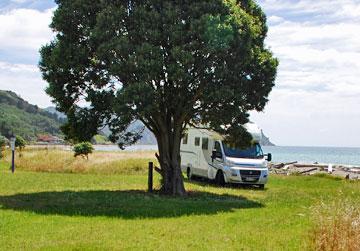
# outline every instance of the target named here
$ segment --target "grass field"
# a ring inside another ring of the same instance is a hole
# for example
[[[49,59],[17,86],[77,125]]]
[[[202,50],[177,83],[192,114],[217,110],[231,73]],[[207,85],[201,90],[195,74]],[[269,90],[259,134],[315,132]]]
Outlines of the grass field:
[[[203,181],[186,182],[186,189],[190,192],[187,198],[174,198],[145,193],[147,181],[146,170],[146,161],[152,158],[150,153],[123,153],[122,157],[114,153],[98,153],[91,156],[89,161],[70,159],[71,153],[48,152],[55,157],[50,161],[39,158],[45,153],[33,150],[24,153],[22,161],[17,158],[18,169],[15,174],[10,174],[8,160],[0,162],[0,250],[166,250],[299,250],[310,249],[309,245],[319,211],[319,204],[330,204],[334,201],[346,199],[355,205],[360,202],[360,182],[353,182],[326,177],[285,176],[272,176],[265,190],[230,187],[220,188]],[[159,186],[159,177],[155,176],[155,186]],[[62,167],[64,159],[69,161],[67,166]],[[36,168],[36,157],[39,165],[47,168]],[[82,169],[71,168],[82,164]],[[108,166],[112,171],[105,170],[103,166]],[[140,163],[144,163],[144,168],[139,168]],[[122,163],[118,168],[116,163]],[[106,154],[107,160],[103,161]]]

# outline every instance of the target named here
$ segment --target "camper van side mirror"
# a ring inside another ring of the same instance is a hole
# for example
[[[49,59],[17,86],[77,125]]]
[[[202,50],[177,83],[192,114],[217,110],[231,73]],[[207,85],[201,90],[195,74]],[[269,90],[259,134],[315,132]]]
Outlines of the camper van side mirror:
[[[212,158],[213,161],[215,158],[222,158],[222,153],[217,151],[214,149],[212,152],[211,158]]]
[[[212,153],[211,157],[212,161],[216,158],[216,151],[215,148],[212,152]]]
[[[272,155],[273,154],[269,153],[267,155],[267,159],[266,157],[267,161],[271,161],[272,159]]]
[[[213,159],[218,158],[222,158],[222,153],[215,150],[213,150],[212,153],[212,157]]]

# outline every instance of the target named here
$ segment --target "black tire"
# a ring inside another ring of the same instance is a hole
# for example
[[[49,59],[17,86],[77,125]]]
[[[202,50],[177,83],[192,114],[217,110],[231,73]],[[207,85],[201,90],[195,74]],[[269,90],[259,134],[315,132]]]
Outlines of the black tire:
[[[262,191],[263,190],[265,189],[265,185],[264,184],[260,184],[259,187]]]
[[[225,186],[225,181],[223,173],[221,170],[219,170],[216,175],[215,180],[215,181],[217,185],[222,187]]]
[[[191,176],[193,176],[191,172],[191,170],[189,166],[187,169],[187,177],[190,181],[193,177]]]

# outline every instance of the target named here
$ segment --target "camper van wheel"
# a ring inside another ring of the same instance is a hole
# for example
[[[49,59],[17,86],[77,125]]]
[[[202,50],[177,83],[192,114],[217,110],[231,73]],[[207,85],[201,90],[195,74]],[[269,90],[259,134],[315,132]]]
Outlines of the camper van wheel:
[[[192,173],[190,167],[188,167],[187,170],[187,177],[190,181],[192,178]]]
[[[215,180],[216,184],[222,187],[225,185],[225,181],[223,173],[221,170],[219,170],[216,175]]]
[[[262,191],[265,187],[265,185],[264,184],[260,184],[259,187]]]

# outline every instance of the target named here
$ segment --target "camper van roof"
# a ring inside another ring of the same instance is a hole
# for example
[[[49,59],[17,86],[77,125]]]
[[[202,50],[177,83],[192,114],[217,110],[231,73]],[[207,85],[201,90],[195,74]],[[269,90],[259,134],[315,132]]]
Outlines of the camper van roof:
[[[261,130],[255,123],[251,122],[248,123],[244,125],[244,126],[248,132],[252,135],[254,141],[259,142],[261,139],[262,135]],[[205,127],[201,127],[203,128],[196,128],[197,129],[195,130],[200,130],[201,132],[206,134],[215,139],[217,139],[219,140],[223,138],[220,134],[211,130],[209,130]],[[192,128],[192,129],[196,129],[194,128]]]

